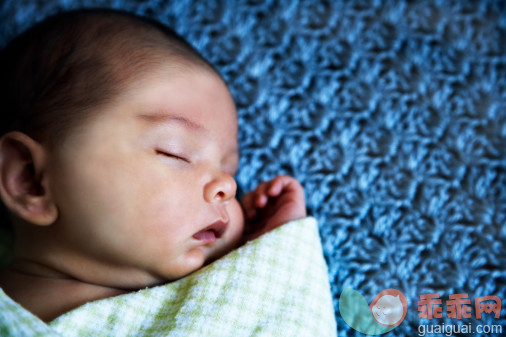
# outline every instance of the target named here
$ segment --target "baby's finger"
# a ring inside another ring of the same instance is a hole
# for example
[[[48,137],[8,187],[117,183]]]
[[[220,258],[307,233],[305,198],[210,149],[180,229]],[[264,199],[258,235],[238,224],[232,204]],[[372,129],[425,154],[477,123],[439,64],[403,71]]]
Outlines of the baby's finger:
[[[269,188],[268,187],[267,194],[271,197],[275,197],[279,195],[282,191],[286,182],[285,176],[278,176],[271,181]]]
[[[293,192],[298,187],[298,183],[294,178],[287,176],[277,176],[272,182],[272,183],[268,191],[269,196],[274,197],[278,196],[283,192]]]
[[[255,208],[256,207],[261,208],[265,206],[267,200],[265,200],[266,194],[267,184],[266,182],[262,182],[251,192],[252,196],[252,202]]]
[[[243,208],[246,215],[249,219],[253,219],[258,213],[258,209],[264,208],[268,202],[268,196],[266,195],[267,183],[263,182],[256,187],[256,189],[248,193],[242,198],[241,203]]]
[[[255,207],[260,208],[262,208],[266,206],[268,202],[268,197],[267,195],[263,193],[260,193],[256,195],[255,202]]]

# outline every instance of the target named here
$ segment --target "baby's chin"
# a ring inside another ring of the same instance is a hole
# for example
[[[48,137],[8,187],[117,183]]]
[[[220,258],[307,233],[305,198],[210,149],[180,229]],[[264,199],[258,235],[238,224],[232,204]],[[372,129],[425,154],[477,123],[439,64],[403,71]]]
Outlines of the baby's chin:
[[[181,257],[181,260],[173,264],[171,268],[167,268],[167,273],[162,273],[165,275],[159,275],[162,277],[157,277],[155,282],[162,283],[171,282],[185,277],[199,270],[226,255],[238,246],[240,238],[231,238],[234,240],[228,240],[225,242],[218,241],[214,244],[210,246],[200,246],[192,249],[186,253],[184,257]]]

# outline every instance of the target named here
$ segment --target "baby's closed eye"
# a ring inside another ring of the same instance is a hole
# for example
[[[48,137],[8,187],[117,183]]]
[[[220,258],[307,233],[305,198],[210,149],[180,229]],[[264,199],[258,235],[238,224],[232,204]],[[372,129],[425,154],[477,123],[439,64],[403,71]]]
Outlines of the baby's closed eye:
[[[187,163],[191,163],[191,161],[185,155],[171,152],[158,149],[154,151],[156,152],[156,154],[160,155],[177,160],[183,161]]]

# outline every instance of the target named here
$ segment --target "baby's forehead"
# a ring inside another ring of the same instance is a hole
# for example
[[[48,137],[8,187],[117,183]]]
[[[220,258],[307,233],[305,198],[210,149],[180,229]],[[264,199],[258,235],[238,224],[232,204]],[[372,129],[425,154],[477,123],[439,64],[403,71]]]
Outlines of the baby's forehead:
[[[238,125],[237,111],[229,89],[220,77],[207,69],[194,68],[179,70],[176,75],[172,69],[167,70],[159,69],[156,75],[150,79],[136,85],[137,91],[131,94],[141,103],[138,117],[152,125],[169,124],[181,126],[196,134],[206,136],[218,130],[218,134],[222,137],[226,135],[237,141]]]

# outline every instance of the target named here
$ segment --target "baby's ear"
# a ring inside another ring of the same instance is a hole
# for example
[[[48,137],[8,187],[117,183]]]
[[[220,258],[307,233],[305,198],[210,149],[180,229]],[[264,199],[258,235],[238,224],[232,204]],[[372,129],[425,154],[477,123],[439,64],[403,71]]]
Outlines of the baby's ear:
[[[42,145],[25,134],[20,132],[9,132],[0,139],[0,195],[7,208],[18,217],[30,223],[38,225],[50,225],[57,219],[57,209],[55,205],[52,201],[45,185],[46,151]]]

